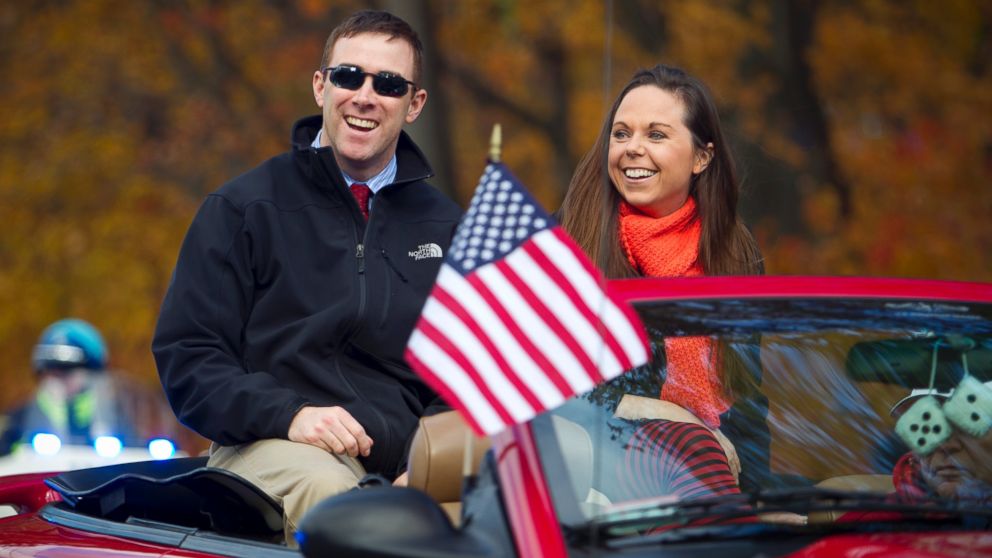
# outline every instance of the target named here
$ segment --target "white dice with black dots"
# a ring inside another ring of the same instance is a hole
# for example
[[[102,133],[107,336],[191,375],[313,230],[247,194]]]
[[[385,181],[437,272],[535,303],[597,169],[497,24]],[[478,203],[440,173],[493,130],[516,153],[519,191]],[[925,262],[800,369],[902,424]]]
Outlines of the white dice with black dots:
[[[922,398],[912,405],[899,419],[896,424],[896,432],[911,449],[911,450],[920,455],[927,455],[948,439],[951,433],[951,428],[941,408],[940,402],[933,396],[928,395]]]
[[[980,437],[985,435],[992,426],[992,391],[984,384],[973,377],[969,376],[962,380],[954,390],[953,394],[943,407],[943,411],[947,418],[959,429],[973,436]]]

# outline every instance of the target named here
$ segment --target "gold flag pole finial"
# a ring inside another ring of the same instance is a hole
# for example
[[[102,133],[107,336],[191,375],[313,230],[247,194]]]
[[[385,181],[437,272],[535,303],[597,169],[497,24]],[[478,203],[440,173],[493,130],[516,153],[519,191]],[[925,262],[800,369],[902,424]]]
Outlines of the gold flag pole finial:
[[[502,140],[501,135],[501,125],[497,122],[493,127],[490,144],[489,157],[490,162],[495,163],[500,162],[501,154],[501,144]]]

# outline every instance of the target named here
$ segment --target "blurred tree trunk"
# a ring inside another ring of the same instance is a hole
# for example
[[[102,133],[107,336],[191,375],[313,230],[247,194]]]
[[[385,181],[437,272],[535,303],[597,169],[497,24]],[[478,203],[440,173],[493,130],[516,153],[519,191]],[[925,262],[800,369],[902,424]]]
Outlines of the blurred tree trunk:
[[[383,8],[408,22],[417,32],[423,44],[423,74],[421,78],[421,86],[428,92],[428,103],[416,122],[407,128],[410,135],[427,156],[436,174],[431,183],[450,196],[456,197],[458,189],[453,182],[454,176],[450,127],[450,107],[445,90],[441,85],[442,64],[439,58],[435,26],[436,19],[431,10],[428,0],[387,0]]]
[[[814,176],[834,190],[838,200],[839,212],[842,219],[850,218],[851,211],[851,195],[849,183],[838,165],[832,144],[829,126],[813,78],[808,56],[813,41],[820,4],[819,0],[775,0],[772,6],[771,33],[774,42],[772,48],[772,59],[778,79],[779,88],[777,94],[772,97],[773,106],[782,107],[789,112],[781,120],[789,123],[790,136],[804,149],[808,158],[806,167]]]
[[[469,91],[480,104],[491,106],[503,111],[550,140],[554,162],[556,197],[560,200],[564,195],[576,163],[570,152],[571,129],[568,108],[570,104],[570,90],[565,77],[566,55],[563,46],[552,37],[545,37],[532,46],[540,61],[539,66],[547,70],[542,78],[546,83],[535,86],[535,91],[539,88],[544,93],[538,96],[544,101],[537,101],[538,95],[527,99],[517,99],[503,93],[498,84],[491,83],[470,66],[448,59],[444,61],[446,71],[463,87]]]

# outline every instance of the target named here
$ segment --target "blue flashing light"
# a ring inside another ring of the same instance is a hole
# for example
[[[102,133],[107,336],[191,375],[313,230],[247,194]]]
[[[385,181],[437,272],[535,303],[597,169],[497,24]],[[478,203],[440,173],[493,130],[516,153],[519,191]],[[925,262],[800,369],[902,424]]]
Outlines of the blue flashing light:
[[[170,440],[162,438],[156,438],[148,442],[148,449],[149,453],[153,459],[160,460],[168,459],[174,456],[175,452],[175,445]]]
[[[123,448],[123,444],[119,438],[112,436],[98,436],[94,441],[93,445],[96,452],[99,456],[106,458],[113,458],[118,456],[121,452]]]
[[[31,445],[35,452],[40,455],[51,456],[56,455],[61,449],[62,443],[57,435],[49,433],[38,433],[32,437]]]

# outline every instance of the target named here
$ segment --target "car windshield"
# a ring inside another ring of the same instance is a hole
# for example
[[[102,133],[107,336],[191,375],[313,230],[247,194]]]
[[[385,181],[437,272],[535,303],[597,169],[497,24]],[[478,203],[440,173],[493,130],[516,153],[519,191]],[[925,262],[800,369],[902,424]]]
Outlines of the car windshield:
[[[969,509],[987,517],[978,523],[986,527],[992,484],[992,431],[988,433],[992,391],[981,383],[992,379],[992,308],[984,304],[901,300],[816,298],[668,300],[634,304],[645,324],[653,353],[652,363],[628,372],[531,422],[559,520],[574,534],[590,529],[605,538],[657,532],[725,519],[752,526],[864,523],[939,517]],[[715,378],[731,392],[716,396],[698,387]],[[981,414],[978,431],[965,432],[974,413]],[[912,390],[929,389],[933,376],[933,400]],[[682,405],[661,404],[662,392]],[[951,401],[972,406],[951,413]],[[964,385],[980,389],[965,400]],[[898,435],[897,419],[910,415]],[[937,407],[917,406],[924,398]],[[953,399],[954,388],[963,394]]]

